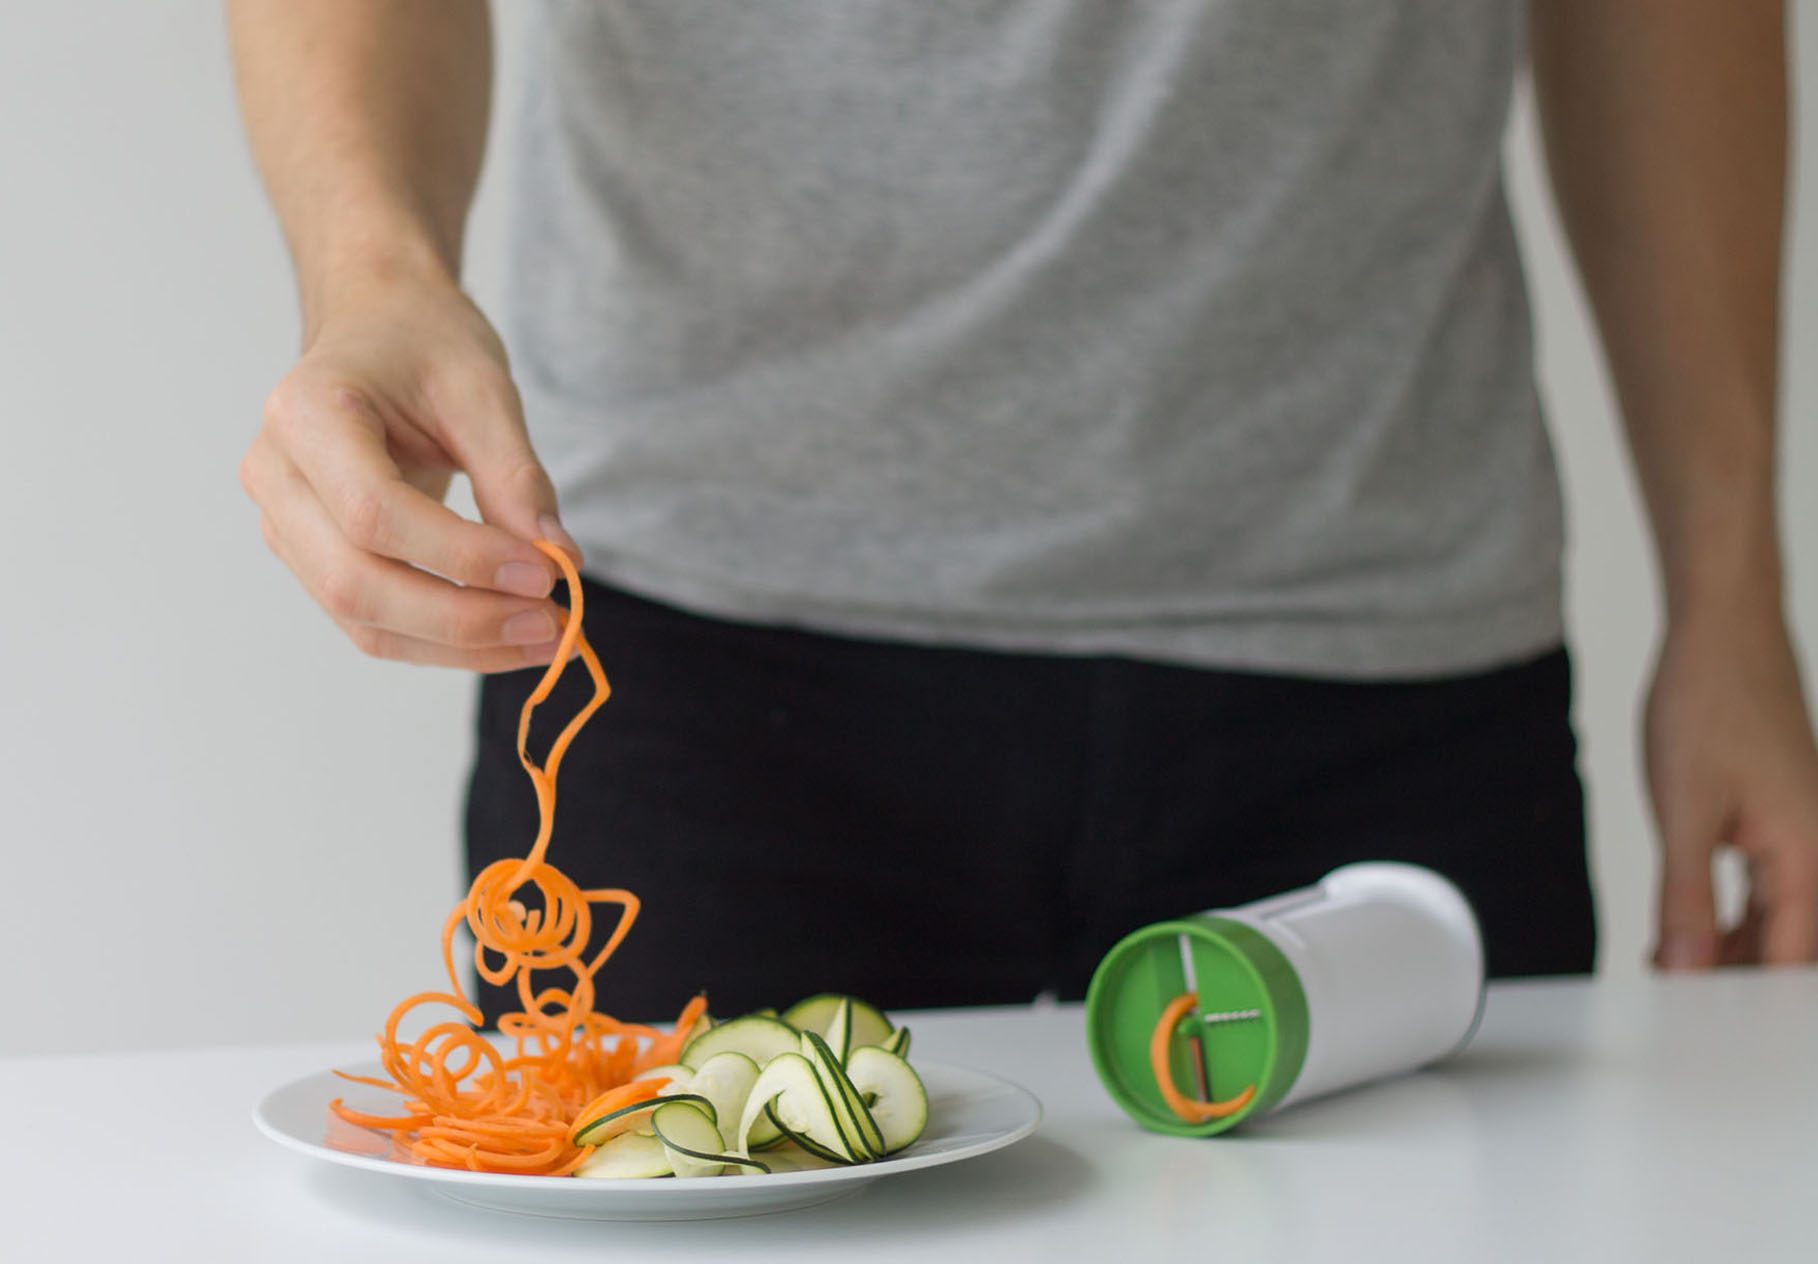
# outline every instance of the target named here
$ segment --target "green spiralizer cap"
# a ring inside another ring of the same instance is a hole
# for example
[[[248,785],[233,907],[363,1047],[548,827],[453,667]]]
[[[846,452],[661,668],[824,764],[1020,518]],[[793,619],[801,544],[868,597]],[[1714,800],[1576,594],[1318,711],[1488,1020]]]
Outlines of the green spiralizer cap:
[[[1272,1107],[1286,1095],[1301,1071],[1311,1030],[1305,992],[1291,963],[1265,935],[1240,921],[1209,914],[1150,925],[1123,938],[1098,966],[1086,997],[1087,1037],[1091,1056],[1105,1088],[1124,1111],[1146,1128],[1175,1135],[1211,1136]],[[1199,1004],[1176,1025],[1169,1048],[1174,1082],[1183,1095],[1198,1100],[1230,1100],[1254,1084],[1256,1093],[1244,1108],[1226,1117],[1199,1122],[1185,1121],[1165,1104],[1151,1064],[1151,1043],[1158,1021],[1169,1004],[1186,992],[1196,992]]]

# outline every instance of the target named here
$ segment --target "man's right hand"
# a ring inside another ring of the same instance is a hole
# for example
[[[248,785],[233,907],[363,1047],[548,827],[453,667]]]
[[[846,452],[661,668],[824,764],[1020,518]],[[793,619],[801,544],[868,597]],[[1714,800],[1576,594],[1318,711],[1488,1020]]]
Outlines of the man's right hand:
[[[311,329],[305,354],[267,399],[261,430],[241,465],[242,484],[261,509],[264,539],[357,647],[375,657],[492,673],[550,662],[559,638],[558,610],[549,599],[556,573],[529,541],[545,537],[580,557],[558,520],[554,489],[531,447],[501,342],[480,312],[447,277],[393,277],[363,282],[359,293],[337,295],[332,312]],[[468,474],[483,522],[466,520],[441,503],[454,471]]]

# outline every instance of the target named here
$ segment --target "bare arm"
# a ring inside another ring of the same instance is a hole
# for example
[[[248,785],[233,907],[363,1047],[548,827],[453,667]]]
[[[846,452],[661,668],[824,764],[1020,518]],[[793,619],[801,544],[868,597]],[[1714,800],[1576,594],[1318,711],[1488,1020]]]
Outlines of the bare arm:
[[[1724,959],[1808,960],[1818,956],[1818,760],[1783,613],[1774,469],[1779,295],[1786,174],[1787,86],[1784,16],[1780,0],[1533,0],[1533,74],[1556,195],[1600,329],[1653,527],[1668,619],[1647,718],[1650,780],[1664,848],[1659,962],[1695,967]],[[1710,858],[1725,843],[1745,852],[1754,878],[1750,918],[1726,939],[1719,938],[1712,910]]]
[[[242,481],[260,508],[266,540],[357,645],[377,656],[501,671],[547,659],[556,634],[549,567],[527,541],[560,533],[553,491],[530,447],[501,342],[457,285],[464,223],[483,155],[490,95],[491,35],[485,0],[229,0],[230,29],[246,131],[292,253],[304,318],[304,355],[267,401],[264,423],[242,466]],[[468,523],[439,503],[455,470],[469,474],[485,523]]]
[[[306,311],[320,311],[339,281],[371,272],[416,270],[450,279],[458,274],[463,228],[483,155],[490,101],[491,31],[485,0],[316,0],[302,5],[286,0],[229,0],[230,28],[243,115],[251,145],[293,253]]]

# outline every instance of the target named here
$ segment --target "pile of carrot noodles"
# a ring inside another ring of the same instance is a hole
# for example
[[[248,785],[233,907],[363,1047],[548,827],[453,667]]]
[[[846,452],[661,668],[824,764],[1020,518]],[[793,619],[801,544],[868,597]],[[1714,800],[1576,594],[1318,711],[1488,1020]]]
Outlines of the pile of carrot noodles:
[[[642,1070],[673,1063],[705,1011],[704,996],[688,1001],[671,1032],[617,1020],[596,1009],[596,975],[630,931],[640,908],[636,895],[620,889],[585,890],[546,860],[553,827],[557,772],[576,734],[610,695],[610,685],[582,630],[583,594],[576,568],[563,551],[545,540],[535,545],[560,568],[570,600],[556,656],[521,709],[517,738],[519,758],[535,789],[540,825],[526,857],[498,861],[481,871],[442,927],[441,944],[449,990],[413,994],[393,1009],[378,1039],[385,1078],[336,1073],[351,1081],[402,1094],[402,1114],[379,1116],[352,1109],[338,1098],[329,1107],[341,1120],[391,1135],[393,1157],[408,1162],[485,1172],[562,1176],[572,1173],[593,1150],[571,1140],[590,1120],[657,1093],[662,1079],[631,1082]],[[591,698],[559,733],[540,767],[527,751],[532,713],[549,696],[577,651],[594,686]],[[456,963],[455,937],[464,925],[473,938],[472,962],[479,976],[494,985],[515,986],[522,1009],[502,1015],[498,1025],[509,1052],[480,1035],[482,1012],[464,993]],[[596,905],[614,907],[618,916],[603,946],[587,957]],[[433,1019],[414,1039],[399,1034],[420,1010]],[[533,910],[517,897],[528,888],[539,897]],[[539,986],[533,975],[558,974],[548,986]]]

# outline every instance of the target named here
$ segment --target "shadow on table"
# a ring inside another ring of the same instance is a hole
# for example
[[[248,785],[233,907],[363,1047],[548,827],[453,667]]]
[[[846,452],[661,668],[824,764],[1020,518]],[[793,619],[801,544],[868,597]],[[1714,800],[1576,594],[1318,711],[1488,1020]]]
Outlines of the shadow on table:
[[[605,1222],[556,1219],[490,1211],[454,1203],[413,1182],[317,1164],[307,1178],[311,1195],[348,1217],[392,1229],[507,1250],[525,1247],[528,1224],[545,1247],[572,1244],[597,1251],[606,1232],[616,1247],[655,1253],[761,1246],[838,1246],[844,1252],[899,1236],[935,1237],[970,1232],[996,1222],[1037,1216],[1081,1196],[1094,1180],[1090,1165],[1074,1151],[1037,1135],[1008,1149],[962,1163],[892,1175],[837,1201],[793,1212],[694,1222]]]
[[[1552,1087],[1554,1099],[1576,1092],[1586,1069],[1583,1051],[1561,1040],[1476,1048],[1414,1073],[1391,1077],[1319,1098],[1250,1122],[1226,1139],[1235,1142],[1315,1142],[1328,1145],[1392,1145],[1399,1141],[1428,1145],[1438,1136],[1454,1137],[1492,1126],[1507,1126],[1507,1101],[1530,1099],[1538,1084]]]
[[[1583,1066],[1585,1056],[1583,1048],[1561,1042],[1557,1044],[1471,1049],[1451,1059],[1426,1069],[1421,1074],[1463,1083],[1482,1082],[1504,1083],[1515,1080],[1550,1079]]]

